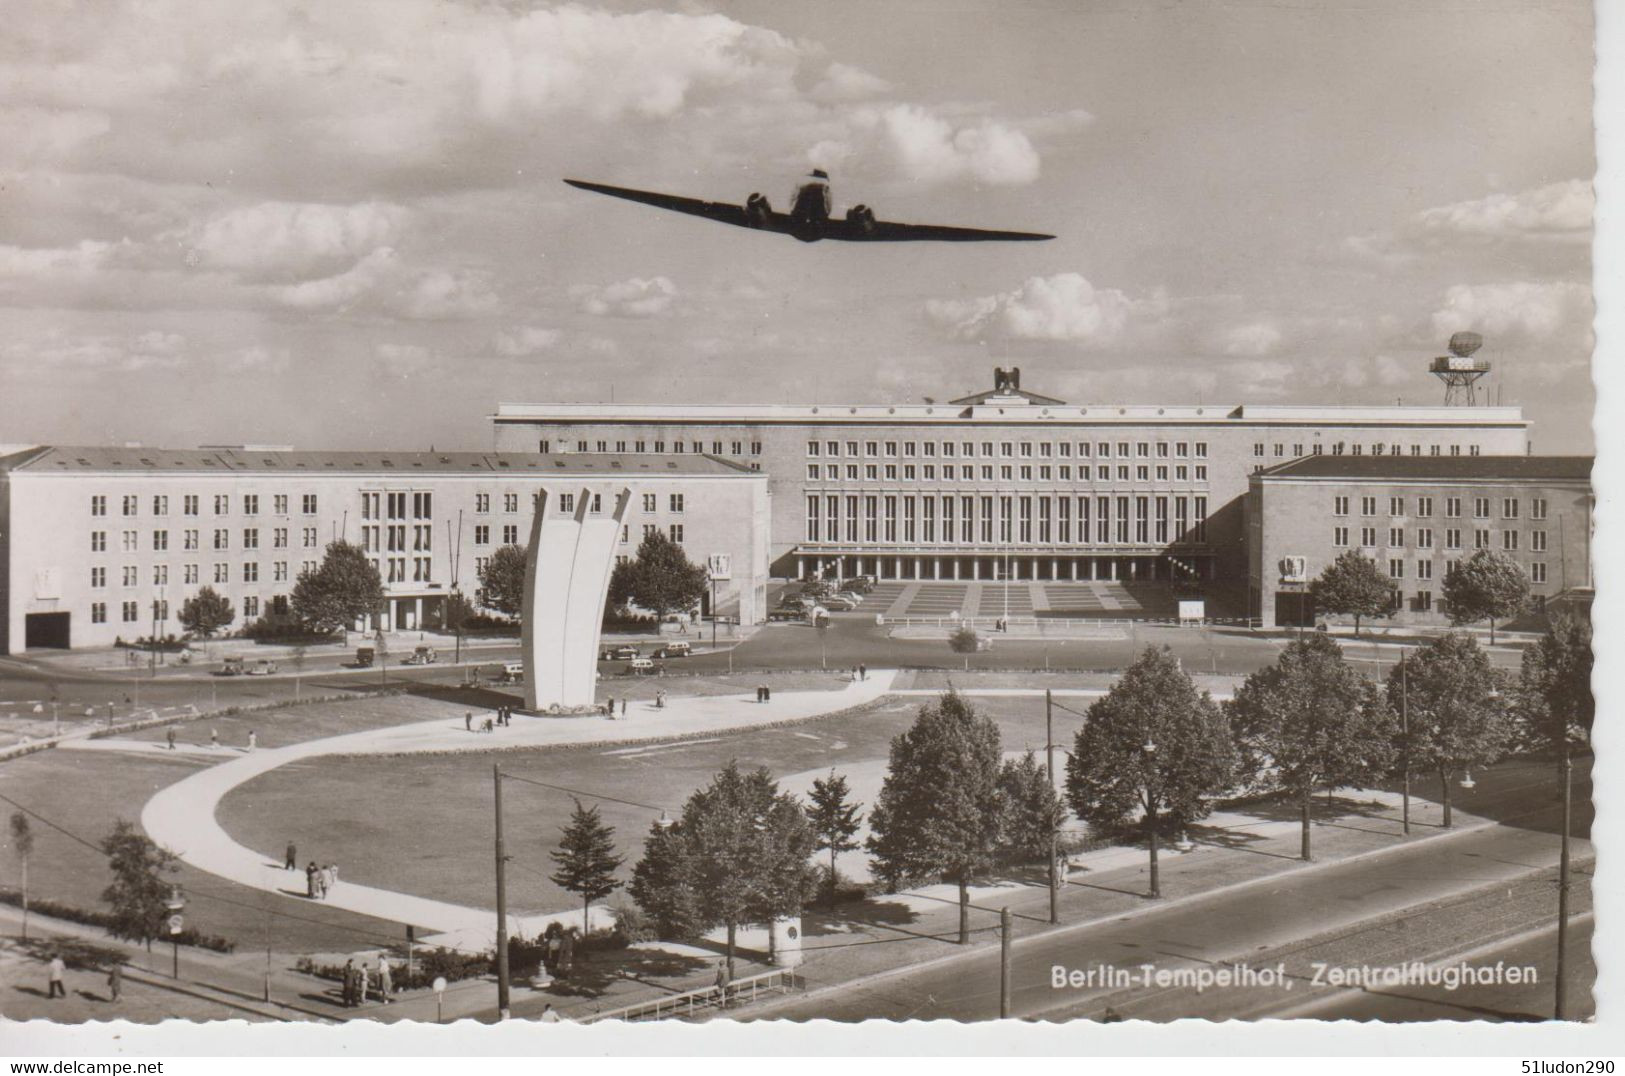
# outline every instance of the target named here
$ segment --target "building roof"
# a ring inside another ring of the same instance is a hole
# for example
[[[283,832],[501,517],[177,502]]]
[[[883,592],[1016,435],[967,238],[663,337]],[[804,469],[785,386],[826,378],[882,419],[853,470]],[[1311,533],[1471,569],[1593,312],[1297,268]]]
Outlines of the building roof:
[[[573,454],[355,451],[252,451],[91,446],[37,446],[0,458],[0,472],[103,474],[220,473],[271,473],[295,475],[488,474],[503,475],[526,474],[539,477],[623,475],[722,476],[761,474],[744,464],[708,454]]]
[[[497,425],[557,425],[598,424],[664,426],[687,424],[723,426],[898,425],[946,426],[968,424],[1051,426],[1142,425],[1196,426],[1205,428],[1336,426],[1382,428],[1528,428],[1520,407],[1230,405],[1226,404],[1099,404],[1085,405],[1030,402],[1025,393],[1020,397],[990,396],[982,403],[882,404],[753,404],[501,403],[490,419]]]
[[[1313,455],[1300,458],[1268,468],[1254,476],[1264,479],[1349,479],[1446,480],[1589,481],[1594,460],[1591,456],[1480,455],[1476,456],[1394,456]]]

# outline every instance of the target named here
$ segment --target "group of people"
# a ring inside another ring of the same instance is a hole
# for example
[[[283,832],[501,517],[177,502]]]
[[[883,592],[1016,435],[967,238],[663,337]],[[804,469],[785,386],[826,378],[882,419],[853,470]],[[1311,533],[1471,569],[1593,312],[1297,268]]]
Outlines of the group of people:
[[[307,897],[311,899],[325,899],[330,889],[338,884],[338,869],[335,863],[319,866],[313,859],[305,867],[307,882]],[[297,851],[295,845],[290,842],[286,849],[284,870],[297,870]]]
[[[348,959],[343,969],[342,980],[342,1002],[344,1007],[356,1007],[368,1001],[369,990],[375,989],[381,1004],[390,1004],[390,996],[394,991],[391,967],[385,954],[379,953],[374,975],[370,975],[365,962],[358,964],[353,957]]]
[[[610,695],[602,706],[606,717],[612,720],[616,718],[616,700]],[[620,718],[627,719],[629,700],[624,696],[620,701]]]
[[[53,951],[48,966],[48,1000],[53,1000],[59,997],[66,998],[65,980],[66,964],[60,951]],[[108,1001],[116,1003],[121,999],[123,979],[123,959],[115,958],[111,964],[107,975]]]
[[[167,749],[176,750],[176,729],[172,726],[166,729],[166,735]],[[246,751],[253,752],[257,746],[257,731],[249,730]],[[209,748],[218,749],[220,745],[218,729],[211,727]]]
[[[771,701],[771,688],[766,685],[759,685],[756,689],[756,703],[766,703]]]
[[[852,681],[865,681],[867,678],[867,673],[866,664],[860,663],[853,667],[852,676]]]
[[[484,718],[480,731],[491,732],[498,726],[511,726],[512,707],[502,706],[495,710],[493,716]],[[474,731],[474,719],[472,711],[466,711],[465,716],[465,730]]]

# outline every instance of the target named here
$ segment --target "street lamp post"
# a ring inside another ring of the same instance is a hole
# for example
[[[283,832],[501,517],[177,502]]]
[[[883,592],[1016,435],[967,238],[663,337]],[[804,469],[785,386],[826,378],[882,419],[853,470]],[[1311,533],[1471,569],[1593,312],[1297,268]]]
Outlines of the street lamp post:
[[[1400,662],[1401,682],[1401,706],[1402,764],[1402,830],[1404,835],[1410,835],[1410,791],[1411,769],[1411,749],[1408,713],[1408,656],[1402,650]]]
[[[1059,923],[1058,897],[1061,880],[1058,862],[1058,829],[1053,820],[1050,829],[1049,866],[1049,887],[1050,891],[1049,916],[1051,924]],[[1046,769],[1050,788],[1054,788],[1053,698],[1051,689],[1046,688],[1045,695],[1046,730]]]
[[[172,978],[178,979],[178,938],[183,928],[182,911],[187,903],[182,887],[177,884],[171,886],[169,896],[165,902],[165,907],[170,913],[167,924],[172,942]]]
[[[1572,818],[1572,752],[1568,740],[1568,731],[1565,726],[1562,766],[1563,792],[1562,824],[1559,877],[1559,896],[1554,1014],[1557,1020],[1566,1020],[1566,949],[1570,894],[1570,833]]]
[[[497,919],[495,940],[497,975],[499,1020],[507,1020],[510,1016],[510,991],[506,912],[505,865],[507,859],[504,848],[502,817],[502,776],[498,765],[493,764],[494,793],[496,908]]]
[[[1147,817],[1149,832],[1149,896],[1154,899],[1160,898],[1159,869],[1158,857],[1159,845],[1157,822],[1155,788],[1156,744],[1148,737],[1142,748],[1143,753],[1147,761],[1146,787]]]

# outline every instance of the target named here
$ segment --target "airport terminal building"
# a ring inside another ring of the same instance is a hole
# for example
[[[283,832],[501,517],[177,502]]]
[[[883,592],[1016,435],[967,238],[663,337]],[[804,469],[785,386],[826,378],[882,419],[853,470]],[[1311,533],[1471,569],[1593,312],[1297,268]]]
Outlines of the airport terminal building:
[[[946,402],[869,405],[561,404],[503,403],[492,417],[496,449],[570,460],[629,454],[710,454],[763,472],[771,494],[770,559],[774,576],[800,577],[823,571],[904,579],[1179,580],[1220,581],[1241,590],[1248,573],[1244,503],[1251,474],[1292,459],[1317,456],[1459,458],[1526,454],[1528,424],[1518,407],[1432,406],[1078,405],[1021,389],[1019,371],[1000,370],[992,390]]]
[[[535,493],[547,489],[557,512],[611,512],[622,489],[632,493],[616,556],[633,557],[644,532],[657,528],[682,545],[691,560],[709,568],[718,611],[752,625],[764,619],[768,568],[769,483],[746,465],[706,454],[575,455],[525,453],[292,451],[35,446],[0,457],[0,654],[36,647],[110,646],[118,639],[183,633],[177,617],[182,603],[207,584],[231,600],[238,627],[285,604],[301,571],[319,564],[327,543],[340,538],[361,546],[383,579],[387,602],[373,625],[391,630],[440,627],[448,594],[475,595],[481,565],[499,546],[529,542]]]

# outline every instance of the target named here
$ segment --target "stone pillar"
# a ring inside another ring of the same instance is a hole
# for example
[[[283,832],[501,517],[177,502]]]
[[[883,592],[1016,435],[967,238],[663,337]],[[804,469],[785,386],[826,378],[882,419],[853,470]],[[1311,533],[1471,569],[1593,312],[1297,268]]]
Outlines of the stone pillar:
[[[903,558],[897,555],[894,559],[894,578],[901,580],[903,577],[902,573],[903,569]]]
[[[981,559],[979,555],[974,557],[971,562],[972,566],[971,580],[981,580],[980,569]]]

